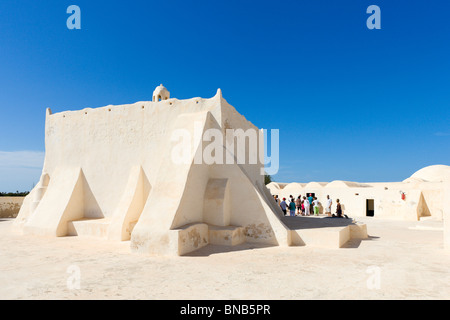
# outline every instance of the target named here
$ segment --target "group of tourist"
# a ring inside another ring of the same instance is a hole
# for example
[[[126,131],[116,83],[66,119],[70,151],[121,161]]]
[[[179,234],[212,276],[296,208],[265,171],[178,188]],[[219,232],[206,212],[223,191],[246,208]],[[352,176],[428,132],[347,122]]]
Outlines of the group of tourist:
[[[296,199],[290,194],[289,199],[283,198],[281,201],[278,197],[278,195],[273,195],[276,202],[280,207],[284,215],[295,216],[302,216],[319,215],[319,201],[311,193],[302,197],[300,194]],[[342,208],[339,199],[336,200],[336,213],[334,214],[331,213],[331,209],[333,202],[329,195],[327,195],[327,201],[324,209],[325,213],[330,217],[342,217],[349,218],[345,215],[343,215]]]

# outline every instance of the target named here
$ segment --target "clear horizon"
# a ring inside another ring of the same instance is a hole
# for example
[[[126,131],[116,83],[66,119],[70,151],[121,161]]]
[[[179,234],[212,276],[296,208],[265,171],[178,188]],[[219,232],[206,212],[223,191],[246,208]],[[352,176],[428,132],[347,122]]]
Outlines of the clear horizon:
[[[450,166],[450,26],[447,22],[450,2],[442,0],[432,2],[384,1],[284,1],[276,3],[265,1],[170,1],[160,2],[138,1],[47,1],[45,5],[31,0],[17,1],[5,0],[0,3],[0,137],[0,192],[28,191],[38,182],[44,159],[45,111],[48,106],[55,112],[149,101],[156,86],[163,83],[175,98],[212,97],[220,87],[224,98],[257,127],[280,132],[280,171],[271,178],[279,182],[329,182],[335,180],[366,182],[392,182],[404,180],[423,167],[440,164]],[[369,30],[366,25],[368,7],[374,4],[381,8],[381,30]],[[66,23],[70,15],[66,11],[71,4],[81,8],[81,30],[68,30]]]

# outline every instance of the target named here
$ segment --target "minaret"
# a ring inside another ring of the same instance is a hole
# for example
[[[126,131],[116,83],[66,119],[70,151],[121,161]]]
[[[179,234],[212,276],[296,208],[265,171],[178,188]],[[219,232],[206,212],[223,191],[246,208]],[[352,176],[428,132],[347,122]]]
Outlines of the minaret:
[[[170,97],[170,92],[161,84],[157,87],[156,87],[153,93],[153,97],[152,100],[153,102],[157,102],[165,100],[168,100]]]

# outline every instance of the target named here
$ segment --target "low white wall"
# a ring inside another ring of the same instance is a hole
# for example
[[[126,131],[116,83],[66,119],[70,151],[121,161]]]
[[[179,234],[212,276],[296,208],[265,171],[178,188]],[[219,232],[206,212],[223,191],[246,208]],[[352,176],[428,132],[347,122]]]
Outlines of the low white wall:
[[[17,217],[19,211],[25,197],[0,197],[0,218],[13,218]]]
[[[326,204],[326,196],[329,195],[333,201],[332,209],[332,213],[336,213],[336,200],[339,199],[344,213],[351,217],[360,217],[366,215],[366,199],[374,199],[374,210],[376,218],[408,220],[413,221],[425,216],[432,216],[439,221],[443,219],[442,183],[423,183],[419,185],[404,183],[379,183],[371,185],[359,187],[346,186],[342,183],[336,181],[333,186],[317,187],[313,188],[294,183],[288,185],[281,189],[277,188],[282,184],[269,184],[268,187],[273,195],[278,195],[280,199],[284,198],[289,199],[289,195],[293,195],[296,199],[298,195],[305,196],[309,193],[314,193],[321,205],[320,213],[323,213],[323,208]],[[402,199],[402,192],[405,192],[405,200]]]

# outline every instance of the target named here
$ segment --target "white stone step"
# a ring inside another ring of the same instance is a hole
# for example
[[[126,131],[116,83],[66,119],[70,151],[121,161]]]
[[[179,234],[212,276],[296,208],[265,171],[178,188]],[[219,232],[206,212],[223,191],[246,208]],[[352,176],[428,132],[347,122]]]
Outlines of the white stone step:
[[[102,238],[107,238],[108,228],[110,224],[110,219],[104,218],[99,219],[84,219],[73,221],[68,222],[68,235],[71,236],[93,237]]]
[[[350,239],[367,239],[368,237],[366,224],[353,224],[341,227],[330,227],[290,230],[293,238],[293,245],[301,246],[305,245],[310,246],[326,248],[342,248]]]
[[[228,246],[234,246],[245,242],[246,239],[244,229],[243,227],[231,226],[221,226],[209,225],[205,223],[192,223],[173,230],[171,230],[171,234],[174,238],[170,241],[178,243],[178,254],[183,255],[195,251],[208,244]]]
[[[233,246],[244,243],[246,239],[245,236],[244,228],[235,226],[219,226],[209,225],[209,243],[211,244],[220,245]]]

